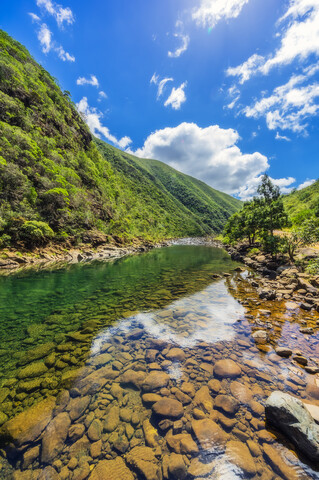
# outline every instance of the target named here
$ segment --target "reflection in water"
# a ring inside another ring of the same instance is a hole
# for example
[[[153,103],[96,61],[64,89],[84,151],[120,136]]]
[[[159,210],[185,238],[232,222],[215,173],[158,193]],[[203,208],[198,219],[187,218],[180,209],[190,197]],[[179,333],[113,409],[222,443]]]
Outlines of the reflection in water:
[[[224,275],[236,266],[222,250],[205,247],[176,246],[109,264],[94,264],[63,271],[11,278],[3,284],[2,299],[7,294],[9,307],[3,304],[0,308],[4,317],[8,314],[12,332],[4,320],[1,335],[6,335],[5,352],[11,347],[16,352],[9,362],[3,361],[1,369],[3,380],[0,392],[2,438],[8,457],[0,462],[0,478],[9,478],[15,470],[15,480],[71,479],[116,480],[203,479],[233,480],[250,478],[263,480],[319,478],[316,468],[294,454],[285,439],[268,431],[264,419],[264,401],[274,389],[285,390],[312,403],[316,402],[307,389],[310,376],[299,366],[274,354],[273,346],[283,344],[300,348],[306,354],[318,346],[317,334],[308,340],[298,331],[302,321],[315,325],[319,315],[287,310],[285,303],[259,302],[247,272]],[[270,335],[270,342],[257,348],[251,336],[252,330],[266,328]],[[20,297],[22,308],[11,309],[22,282],[25,298]],[[10,449],[3,432],[11,437]],[[28,281],[34,301],[27,294]],[[294,330],[296,339],[289,336]]]

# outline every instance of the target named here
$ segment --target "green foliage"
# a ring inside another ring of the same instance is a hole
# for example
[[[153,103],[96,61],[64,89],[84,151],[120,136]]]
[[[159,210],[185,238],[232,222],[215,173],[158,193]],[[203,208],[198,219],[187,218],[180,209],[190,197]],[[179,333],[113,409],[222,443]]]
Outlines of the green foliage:
[[[180,173],[160,162],[138,159],[93,138],[69,97],[69,92],[62,93],[52,76],[35,62],[26,49],[4,32],[0,30],[0,236],[5,244],[24,243],[28,245],[41,244],[51,237],[38,222],[48,225],[54,233],[54,240],[59,241],[66,238],[74,242],[81,240],[87,231],[99,231],[127,242],[135,238],[155,240],[171,237],[202,235],[221,231],[228,217],[240,208],[240,202],[207,186],[203,183]]]
[[[300,190],[295,191],[290,194],[283,197],[285,208],[293,224],[300,225],[303,221],[311,216],[319,218],[319,180],[318,180],[309,186]]]
[[[22,224],[20,236],[22,240],[31,248],[35,246],[45,245],[48,241],[54,237],[54,233],[52,229],[45,222],[39,221],[27,221]]]
[[[296,250],[301,246],[310,245],[319,241],[319,220],[310,218],[311,219],[305,220],[303,224],[298,226],[294,226],[290,231],[285,233],[281,238],[282,246],[282,251],[288,254],[290,259],[293,261]]]
[[[264,175],[260,184],[257,190],[258,194],[253,200],[246,202],[241,210],[230,217],[227,222],[224,229],[224,234],[231,244],[246,237],[250,245],[253,244],[257,236],[262,240],[264,249],[269,253],[277,253],[280,241],[274,234],[275,228],[282,228],[287,225],[287,216],[285,212],[282,200],[280,196],[279,188],[273,184],[267,175]]]
[[[308,265],[306,266],[305,271],[311,275],[319,275],[319,258],[309,261]]]

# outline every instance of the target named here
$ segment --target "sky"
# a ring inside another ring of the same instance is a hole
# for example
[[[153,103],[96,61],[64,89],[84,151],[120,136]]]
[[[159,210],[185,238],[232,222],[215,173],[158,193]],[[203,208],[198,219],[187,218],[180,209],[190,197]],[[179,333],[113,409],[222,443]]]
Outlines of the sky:
[[[284,193],[307,186],[319,177],[319,117],[319,0],[103,0],[60,0],[1,0],[0,27],[26,46],[36,60],[54,76],[62,89],[68,91],[93,134],[119,148],[141,157],[158,159],[183,172],[200,179],[217,189],[245,200],[255,195],[262,174],[267,173]]]

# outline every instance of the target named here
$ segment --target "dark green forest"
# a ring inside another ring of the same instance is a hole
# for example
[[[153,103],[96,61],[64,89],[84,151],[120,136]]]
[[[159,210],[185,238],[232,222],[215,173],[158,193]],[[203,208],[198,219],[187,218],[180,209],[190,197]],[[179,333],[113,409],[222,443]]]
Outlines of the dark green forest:
[[[166,238],[216,233],[221,231],[228,217],[240,208],[241,202],[213,189],[202,182],[180,173],[158,161],[140,159],[119,150],[93,137],[70,98],[70,92],[62,92],[54,78],[34,60],[26,49],[4,32],[0,30],[0,247],[23,245],[29,248],[51,242],[57,242],[73,244],[103,233],[106,241],[112,238],[124,243],[139,239],[152,241]]]

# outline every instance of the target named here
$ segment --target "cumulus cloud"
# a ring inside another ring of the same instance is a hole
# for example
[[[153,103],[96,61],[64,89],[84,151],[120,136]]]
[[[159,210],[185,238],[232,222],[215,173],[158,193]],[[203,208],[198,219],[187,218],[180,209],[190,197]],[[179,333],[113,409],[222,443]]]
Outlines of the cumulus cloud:
[[[55,3],[50,0],[37,0],[36,2],[38,7],[43,8],[46,12],[54,17],[59,27],[63,27],[64,23],[69,25],[74,23],[74,16],[72,11],[69,7],[63,8],[62,6]]]
[[[190,37],[181,33],[175,33],[174,36],[175,37],[181,40],[181,45],[173,51],[168,51],[168,56],[172,58],[177,58],[181,56],[187,49],[190,41]]]
[[[97,136],[100,139],[101,135],[118,147],[122,149],[128,148],[132,141],[127,135],[119,139],[112,135],[107,127],[102,124],[102,119],[103,115],[95,108],[89,106],[88,102],[87,97],[83,97],[76,105],[78,110],[83,117],[91,131],[93,135]]]
[[[227,74],[239,77],[240,83],[243,83],[258,72],[264,75],[268,74],[273,67],[290,64],[297,59],[303,61],[313,55],[319,56],[319,4],[318,0],[290,0],[289,7],[284,15],[279,20],[278,25],[284,26],[278,36],[280,39],[280,45],[275,52],[266,57],[254,54],[242,64],[236,67],[228,68]]]
[[[319,83],[305,84],[309,79],[309,69],[307,75],[293,75],[287,83],[274,89],[271,95],[263,97],[252,105],[245,107],[243,111],[247,117],[256,118],[265,117],[268,128],[272,130],[279,128],[283,130],[289,129],[295,132],[305,133],[307,125],[307,119],[317,114],[319,110],[319,106],[317,102],[319,95]]]
[[[34,13],[30,12],[29,11],[29,16],[30,16],[33,22],[37,22],[37,23],[41,21],[40,17]]]
[[[238,132],[232,129],[224,129],[214,124],[203,129],[194,123],[184,123],[172,128],[168,127],[154,132],[145,140],[143,147],[133,153],[138,156],[145,158],[154,158],[162,161],[182,172],[200,179],[217,189],[232,194],[241,193],[247,184],[266,171],[269,166],[267,157],[258,152],[250,154],[241,152],[240,148],[236,145],[240,138]]]
[[[245,4],[247,4],[249,0],[201,0],[200,6],[193,10],[192,17],[196,22],[200,26],[213,28],[219,21],[238,17],[241,11]]]
[[[170,105],[174,110],[178,110],[180,109],[182,104],[186,101],[186,95],[184,90],[187,86],[187,82],[183,82],[178,88],[173,87],[169,96],[165,102],[164,101],[164,106],[166,107]]]
[[[59,46],[55,48],[55,50],[57,53],[60,59],[61,59],[64,61],[68,61],[73,62],[75,61],[75,57],[67,52],[66,52],[62,46]]]
[[[257,193],[258,186],[261,184],[262,174],[251,179],[249,179],[247,183],[238,190],[238,195],[241,200],[246,201],[252,199]],[[292,185],[296,181],[295,178],[291,177],[276,179],[270,177],[271,181],[280,188],[281,193],[286,194],[291,192],[293,188]]]
[[[77,85],[89,85],[94,86],[98,88],[99,86],[99,82],[96,76],[92,74],[91,74],[90,78],[80,77],[76,80]]]
[[[306,179],[305,181],[298,186],[297,190],[300,190],[309,186],[313,184],[317,180],[313,179]]]
[[[38,39],[40,43],[43,53],[47,53],[51,50],[52,46],[52,33],[46,24],[43,23],[40,28],[38,32]]]

